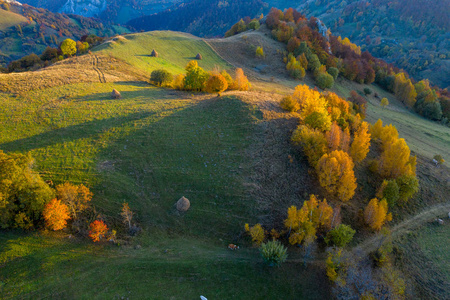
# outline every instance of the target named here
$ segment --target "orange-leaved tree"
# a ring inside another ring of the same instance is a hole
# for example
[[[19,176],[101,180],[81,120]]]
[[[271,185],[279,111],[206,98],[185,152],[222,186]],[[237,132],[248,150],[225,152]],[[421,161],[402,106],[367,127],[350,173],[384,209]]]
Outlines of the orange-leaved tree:
[[[352,158],[355,163],[358,163],[365,159],[369,151],[371,136],[369,132],[368,133],[369,127],[369,126],[367,122],[362,122],[357,131],[354,135],[354,139],[351,145],[350,152],[350,154]]]
[[[108,228],[106,224],[101,220],[96,220],[89,225],[90,226],[89,237],[95,242],[97,242],[104,238],[108,231]]]
[[[72,218],[76,218],[78,213],[84,210],[88,207],[93,195],[87,187],[82,184],[76,186],[67,182],[63,184],[56,187],[57,198],[67,205]]]
[[[371,229],[379,231],[385,223],[392,220],[392,214],[388,212],[388,202],[384,199],[379,202],[377,198],[373,198],[368,204],[364,211],[364,218],[365,222],[369,225]]]
[[[343,151],[337,150],[332,152],[329,154],[324,154],[317,163],[316,169],[321,186],[325,188],[328,192],[337,196],[341,201],[346,201],[352,198],[355,193],[355,190],[357,186],[353,169],[354,165],[352,160],[348,154]]]
[[[328,147],[332,150],[337,150],[340,148],[342,131],[336,122],[333,122],[330,129],[331,130],[326,133],[327,143],[328,141]]]
[[[251,85],[247,77],[248,76],[245,76],[244,72],[241,68],[237,68],[235,72],[235,79],[232,88],[236,90],[245,91],[250,90],[248,89],[252,86]]]
[[[218,93],[220,96],[220,93],[224,91],[228,88],[228,84],[226,79],[221,74],[217,73],[212,73],[206,83],[206,91],[209,93]]]
[[[68,207],[58,199],[54,199],[47,203],[43,211],[43,216],[47,227],[52,230],[60,230],[66,228],[67,220],[70,219]]]

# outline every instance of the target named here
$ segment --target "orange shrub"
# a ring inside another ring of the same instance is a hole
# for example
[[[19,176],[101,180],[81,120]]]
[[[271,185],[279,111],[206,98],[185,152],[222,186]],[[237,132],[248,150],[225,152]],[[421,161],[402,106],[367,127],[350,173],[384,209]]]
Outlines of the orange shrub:
[[[89,237],[95,242],[97,242],[106,235],[108,231],[108,227],[107,226],[103,221],[99,220],[96,220],[90,224],[91,231],[90,229],[89,233]]]
[[[65,228],[68,219],[70,219],[68,206],[61,202],[61,200],[53,199],[46,205],[43,212],[43,216],[47,227],[53,230],[60,230]]]

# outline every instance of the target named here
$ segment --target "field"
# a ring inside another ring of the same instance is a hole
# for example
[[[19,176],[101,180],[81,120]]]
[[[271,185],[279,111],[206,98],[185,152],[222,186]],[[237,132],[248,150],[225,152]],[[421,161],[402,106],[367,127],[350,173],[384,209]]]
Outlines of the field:
[[[55,185],[67,181],[86,184],[94,193],[93,205],[112,227],[120,225],[119,214],[123,202],[128,202],[144,232],[136,237],[122,240],[121,245],[97,244],[68,234],[44,231],[28,233],[15,231],[3,232],[0,236],[0,294],[7,299],[64,298],[106,299],[113,298],[198,299],[201,294],[211,299],[330,299],[330,289],[323,268],[323,257],[305,266],[296,247],[289,248],[289,262],[278,268],[265,267],[256,248],[252,248],[243,234],[243,224],[261,222],[269,224],[280,219],[289,205],[297,204],[311,192],[319,193],[304,159],[294,154],[289,142],[290,132],[297,124],[296,116],[282,111],[277,105],[283,94],[290,93],[297,82],[283,76],[270,80],[276,73],[259,74],[254,68],[255,61],[251,58],[245,66],[244,53],[236,56],[239,61],[235,63],[215,45],[216,52],[203,40],[182,33],[152,32],[124,36],[102,45],[89,54],[64,61],[37,72],[0,75],[0,120],[3,130],[0,136],[0,149],[7,152],[30,152],[35,159],[35,167],[45,180],[51,180]],[[221,96],[189,93],[154,87],[146,82],[151,71],[160,68],[168,69],[174,74],[184,72],[184,65],[200,52],[204,58],[198,63],[207,70],[217,67],[232,70],[232,65],[243,66],[255,85],[251,92],[226,92]],[[444,158],[448,153],[449,131],[404,110],[390,94],[391,105],[385,109],[378,108],[376,99],[369,98],[368,119],[373,122],[379,115],[387,123],[394,122],[413,150],[425,158],[430,151],[440,151]],[[419,167],[424,176],[433,177],[426,183],[427,189],[445,182],[446,166],[429,175],[433,166]],[[191,210],[181,215],[173,206],[182,195],[191,200]],[[342,96],[363,86],[339,82],[334,90]],[[444,202],[443,189],[434,199],[425,199],[429,194],[421,191],[420,208],[434,202]],[[122,99],[111,100],[110,93],[114,88],[121,92]],[[421,247],[425,247],[432,234],[420,235]],[[438,247],[428,249],[445,260],[449,260]],[[231,251],[226,248],[229,243],[242,245],[240,251]],[[279,45],[275,44],[266,50],[276,58]],[[447,235],[436,232],[436,240],[442,241]],[[153,48],[161,55],[157,58],[149,56]],[[423,137],[427,144],[419,143]]]
[[[4,10],[5,9],[0,8],[0,31],[4,30],[12,26],[14,26],[28,21],[26,18],[18,14]]]
[[[145,71],[149,73],[154,70],[163,68],[174,74],[185,73],[184,69],[188,62],[195,59],[196,55],[200,53],[204,59],[198,61],[200,67],[210,71],[216,66],[222,69],[231,69],[231,65],[228,64],[223,60],[201,39],[185,33],[164,31],[154,31],[145,33],[125,35],[96,48],[96,51],[116,57],[125,61],[134,67]],[[159,55],[158,57],[151,57],[151,53],[154,48]]]

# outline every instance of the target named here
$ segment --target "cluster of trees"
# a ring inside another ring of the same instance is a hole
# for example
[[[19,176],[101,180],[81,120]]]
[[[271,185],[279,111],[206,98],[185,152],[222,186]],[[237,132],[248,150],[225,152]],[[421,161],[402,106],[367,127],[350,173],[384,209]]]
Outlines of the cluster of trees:
[[[360,166],[369,153],[371,141],[379,144],[379,150],[378,157],[367,164],[370,171],[379,175],[379,183],[377,195],[381,200],[375,198],[370,201],[365,210],[365,220],[371,229],[380,230],[383,224],[391,219],[388,213],[388,204],[392,209],[399,201],[403,206],[418,190],[418,181],[415,175],[416,158],[411,156],[409,148],[404,140],[398,137],[398,133],[393,125],[383,126],[380,119],[372,126],[363,121],[359,112],[364,105],[360,103],[348,102],[333,93],[328,92],[320,93],[304,85],[300,85],[295,88],[294,94],[285,98],[280,103],[283,109],[299,113],[300,124],[293,134],[292,142],[301,147],[311,166],[315,169],[320,185],[333,197],[344,202],[349,201],[355,194],[357,184],[354,169],[355,163]]]
[[[95,242],[106,239],[116,241],[116,230],[109,230],[104,220],[96,213],[95,208],[91,204],[93,194],[84,184],[74,185],[68,182],[58,185],[53,190],[32,168],[34,159],[28,154],[7,154],[0,150],[0,225],[1,229],[17,228],[31,230],[44,227],[54,231],[66,229],[70,222],[72,232],[83,235],[87,235]],[[132,222],[133,213],[126,202],[122,208],[121,216],[130,233],[136,231],[136,227]]]
[[[444,124],[448,122],[448,114],[443,114],[442,105],[449,106],[449,98],[446,90],[441,90],[436,87],[432,88],[427,80],[423,80],[417,83],[410,79],[407,73],[396,68],[379,59],[374,58],[368,51],[362,52],[360,47],[350,42],[348,38],[335,37],[313,16],[309,20],[292,8],[283,11],[272,8],[266,19],[267,26],[271,29],[274,38],[287,44],[288,55],[285,59],[286,67],[293,78],[302,79],[307,69],[314,74],[317,85],[323,89],[332,87],[336,78],[340,75],[349,80],[368,84],[376,82],[388,91],[392,92],[406,105],[425,117],[434,120],[442,120]]]
[[[225,37],[229,37],[248,30],[256,30],[260,28],[260,20],[264,17],[262,13],[259,19],[253,18],[255,19],[250,19],[249,17],[243,18],[245,19],[240,19],[240,21],[235,24],[225,33]]]
[[[88,36],[83,36],[80,41],[75,41],[71,39],[66,39],[60,44],[58,48],[53,48],[48,46],[40,56],[33,53],[29,55],[25,56],[18,60],[9,63],[6,72],[19,72],[39,69],[57,61],[63,60],[64,58],[73,56],[77,54],[80,55],[87,53],[91,47],[99,43],[104,39],[93,35]]]
[[[217,69],[211,72],[206,71],[198,65],[197,61],[193,60],[188,63],[185,68],[187,74],[181,74],[174,76],[166,70],[161,69],[153,71],[151,74],[150,81],[159,86],[163,86],[170,87],[181,90],[194,91],[198,92],[203,91],[210,93],[220,93],[227,90],[236,90],[245,91],[249,89],[251,85],[241,68],[236,68],[234,79],[224,70],[221,71]]]

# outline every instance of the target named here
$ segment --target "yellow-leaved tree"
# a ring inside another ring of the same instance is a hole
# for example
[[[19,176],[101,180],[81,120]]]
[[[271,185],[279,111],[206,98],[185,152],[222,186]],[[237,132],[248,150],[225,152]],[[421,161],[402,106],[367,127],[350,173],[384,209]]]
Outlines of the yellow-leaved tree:
[[[369,127],[369,126],[367,122],[362,122],[358,130],[354,135],[354,139],[351,145],[350,152],[350,154],[352,158],[355,163],[358,163],[365,159],[369,151],[371,136],[369,132],[368,133]]]
[[[388,202],[384,199],[380,201],[376,198],[373,198],[368,204],[364,211],[364,218],[365,222],[369,225],[371,229],[379,231],[385,223],[392,220],[392,214],[388,212]]]
[[[337,150],[340,148],[342,131],[335,121],[333,122],[330,129],[331,130],[326,133],[327,143],[328,141],[328,147],[332,150]]]
[[[259,246],[265,239],[266,237],[266,233],[264,229],[261,225],[261,224],[258,223],[250,228],[249,224],[245,224],[245,231],[249,233],[252,239],[252,241],[255,246]]]
[[[415,176],[416,164],[416,157],[410,157],[410,150],[404,139],[398,139],[385,145],[385,148],[380,158],[378,166],[378,170],[381,175],[388,178],[397,178],[403,175],[410,175]]]
[[[309,164],[314,167],[316,166],[319,160],[327,151],[327,142],[324,134],[320,131],[316,129],[312,129],[309,127],[304,125],[300,125],[294,132],[291,139],[294,144],[302,146],[304,152],[308,159]]]
[[[288,207],[288,215],[284,222],[285,227],[289,230],[289,241],[291,245],[304,243],[307,244],[315,240],[318,228],[327,228],[330,226],[333,214],[333,209],[327,202],[325,198],[323,201],[318,200],[314,195],[310,195],[310,199],[304,202],[302,208],[298,210],[296,206]]]
[[[356,187],[357,187],[356,180],[353,169],[354,165],[352,160],[346,152],[339,150],[330,152],[330,154],[324,154],[317,163],[316,169],[321,186],[325,188],[328,192],[337,196],[342,201],[347,201],[353,197]]]

